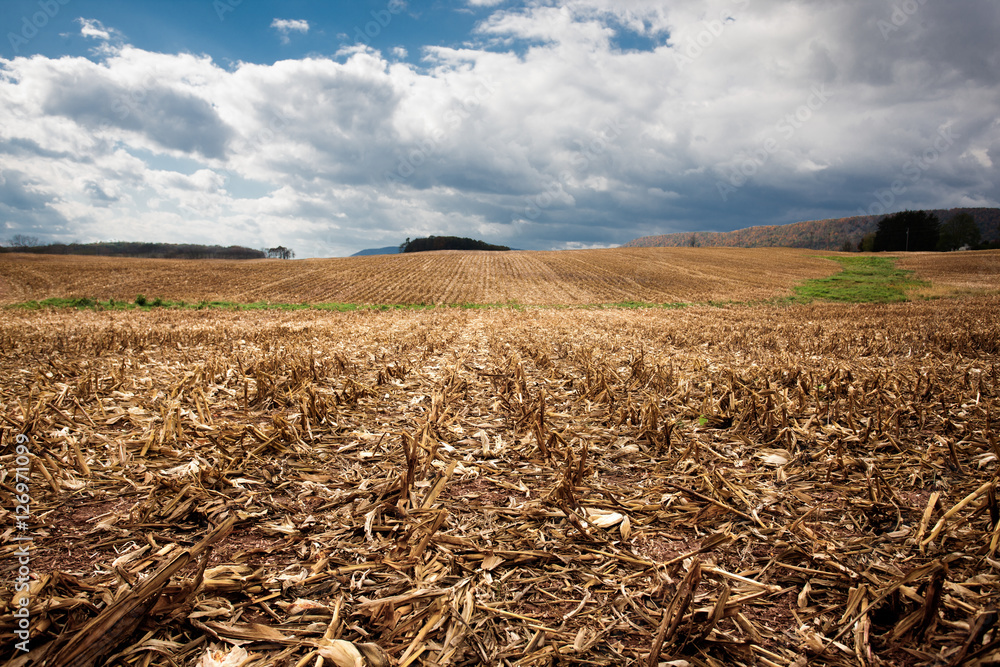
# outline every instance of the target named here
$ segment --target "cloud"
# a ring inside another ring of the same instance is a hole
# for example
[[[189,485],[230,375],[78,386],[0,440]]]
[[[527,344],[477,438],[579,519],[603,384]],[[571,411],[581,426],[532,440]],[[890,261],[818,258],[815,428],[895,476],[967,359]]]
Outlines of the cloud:
[[[96,182],[90,181],[84,185],[84,191],[89,195],[96,206],[109,206],[113,203],[119,201],[120,197],[109,193],[106,189]]]
[[[81,17],[76,20],[81,25],[80,34],[84,37],[107,41],[114,39],[119,40],[124,37],[121,32],[113,28],[108,28],[103,25],[101,21],[94,19],[87,19]]]
[[[232,133],[220,117],[203,89],[176,81],[176,69],[171,72],[157,66],[158,58],[149,58],[134,49],[117,50],[103,65],[81,58],[17,60],[17,73],[30,82],[24,87],[32,92],[40,114],[66,118],[106,139],[130,137],[129,141],[145,147],[198,154],[210,158],[222,157]],[[169,67],[180,66],[194,70],[215,67],[188,56],[179,56],[169,62]],[[87,86],[77,85],[80,80],[87,80]]]
[[[583,243],[572,241],[567,241],[555,249],[570,250],[604,249],[608,248],[617,247],[619,246],[611,244],[596,243],[592,244]]]
[[[38,188],[38,184],[32,181],[19,171],[7,170],[0,174],[0,202],[7,207],[20,210],[30,210],[44,207],[53,199]]]
[[[474,31],[445,46],[425,46],[419,64],[357,44],[334,55],[222,66],[205,56],[151,52],[131,45],[114,45],[94,59],[38,57],[0,60],[0,167],[14,185],[0,187],[0,206],[16,225],[50,224],[70,240],[143,239],[292,247],[299,256],[346,255],[365,247],[393,246],[408,236],[457,234],[526,249],[611,246],[645,234],[731,228],[849,215],[870,209],[1000,204],[1000,46],[992,37],[1000,26],[1000,10],[994,2],[972,0],[958,13],[928,2],[893,23],[891,6],[805,0],[707,0],[696,4],[647,1],[569,0],[489,7]]]
[[[289,36],[291,32],[299,32],[304,34],[308,32],[310,27],[309,23],[305,20],[289,19],[282,19],[274,18],[270,26],[276,29],[280,35],[282,43],[288,44],[290,40]]]
[[[4,221],[4,232],[10,235],[19,234],[33,235],[43,239],[53,239],[69,232],[71,228],[67,220],[57,208],[60,198],[54,191],[21,171],[5,168],[0,174],[0,216]]]

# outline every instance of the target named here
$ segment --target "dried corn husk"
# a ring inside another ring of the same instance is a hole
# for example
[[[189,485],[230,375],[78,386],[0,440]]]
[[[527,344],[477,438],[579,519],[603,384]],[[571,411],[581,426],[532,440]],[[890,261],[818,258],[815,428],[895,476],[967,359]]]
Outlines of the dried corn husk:
[[[323,658],[331,661],[338,667],[388,667],[391,663],[389,658],[380,646],[370,643],[355,643],[344,640],[325,640],[324,644],[318,647],[317,651]]]
[[[600,528],[609,529],[621,523],[626,518],[623,514],[612,511],[587,508],[586,513],[587,519],[591,524]]]
[[[214,645],[205,651],[196,667],[242,667],[249,659],[249,654],[243,647],[237,646],[226,649],[221,649]]]

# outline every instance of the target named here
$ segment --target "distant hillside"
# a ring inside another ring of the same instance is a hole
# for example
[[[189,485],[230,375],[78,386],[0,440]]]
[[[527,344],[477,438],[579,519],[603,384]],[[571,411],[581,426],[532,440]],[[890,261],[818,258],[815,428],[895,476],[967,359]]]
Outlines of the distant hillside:
[[[400,250],[399,246],[386,246],[388,247],[364,249],[351,255],[352,257],[363,256],[370,256],[381,255],[398,254]]]
[[[641,237],[628,242],[622,247],[680,247],[692,245],[730,247],[786,247],[822,250],[840,250],[847,241],[854,249],[866,234],[876,231],[879,220],[884,216],[854,216],[850,217],[801,222],[782,225],[757,226],[728,232],[687,232]],[[958,213],[967,213],[973,216],[979,226],[983,242],[1000,242],[1000,208],[957,208],[929,210],[943,223]]]
[[[188,259],[263,259],[268,255],[263,251],[240,246],[231,246],[225,247],[214,245],[155,243],[149,242],[100,242],[87,244],[55,244],[0,248],[0,252],[12,252],[37,254],[72,255],[147,258]]]
[[[490,244],[483,241],[464,237],[444,236],[433,236],[411,240],[408,238],[401,248],[402,253],[408,253],[441,250],[474,250],[497,251],[509,251],[510,247]]]

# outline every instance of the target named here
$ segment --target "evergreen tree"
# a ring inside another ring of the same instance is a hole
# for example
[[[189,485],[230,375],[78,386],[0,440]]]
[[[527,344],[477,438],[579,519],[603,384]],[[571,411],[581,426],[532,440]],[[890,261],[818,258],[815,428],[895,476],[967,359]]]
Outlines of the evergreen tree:
[[[925,211],[903,211],[880,219],[875,237],[873,250],[877,252],[886,251],[932,251],[936,249],[940,235],[939,222],[936,216]]]
[[[865,235],[859,243],[858,250],[862,252],[874,252],[874,247],[876,234],[873,232]]]
[[[981,236],[980,231],[973,217],[967,213],[958,213],[941,226],[937,249],[941,251],[950,251],[965,247],[976,247],[980,242]]]

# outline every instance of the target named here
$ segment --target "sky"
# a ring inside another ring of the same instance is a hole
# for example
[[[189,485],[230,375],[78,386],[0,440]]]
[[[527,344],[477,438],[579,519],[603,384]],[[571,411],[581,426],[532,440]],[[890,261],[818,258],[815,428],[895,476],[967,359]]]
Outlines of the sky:
[[[995,0],[551,0],[391,0],[340,2],[245,0],[0,0],[0,243],[20,233],[47,242],[148,241],[292,248],[298,257],[342,256],[431,234],[469,236],[522,249],[550,250],[614,246],[651,233],[710,231],[921,208],[1000,206],[1000,3]]]

